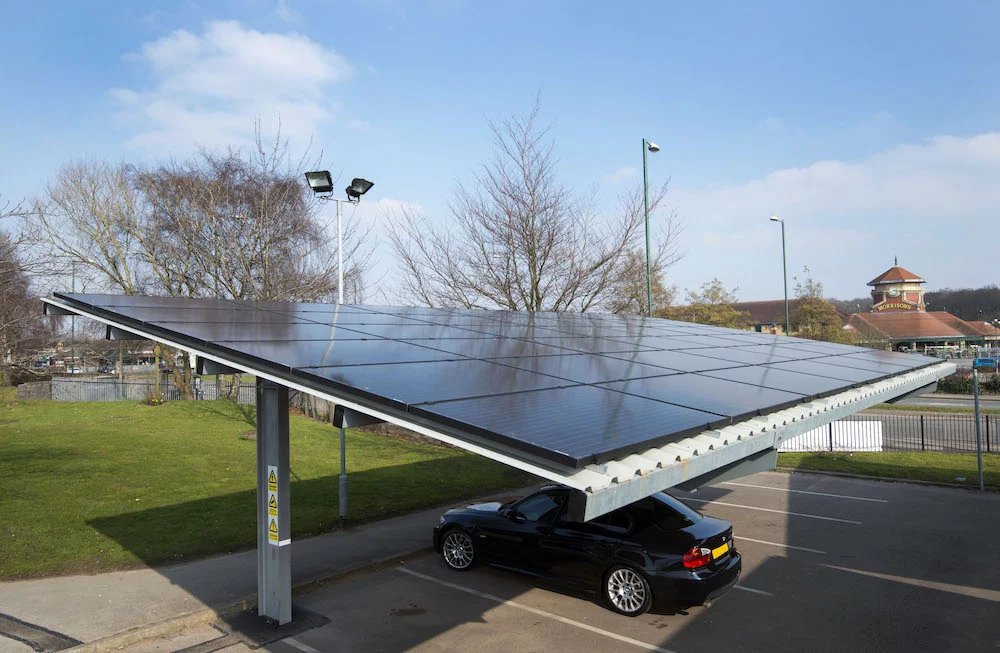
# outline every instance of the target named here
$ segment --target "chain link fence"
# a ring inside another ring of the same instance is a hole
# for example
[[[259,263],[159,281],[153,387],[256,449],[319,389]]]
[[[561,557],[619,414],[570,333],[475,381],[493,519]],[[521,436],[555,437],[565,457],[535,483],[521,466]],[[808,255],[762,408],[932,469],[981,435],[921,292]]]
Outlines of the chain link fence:
[[[154,379],[132,380],[120,381],[115,377],[88,379],[56,378],[51,380],[51,399],[58,401],[90,401],[97,402],[120,401],[142,401],[156,392],[156,383]],[[227,387],[224,383],[213,381],[205,382],[197,378],[194,389],[196,400],[213,400],[225,397]],[[237,403],[255,406],[256,400],[255,382],[242,382],[238,388]],[[169,378],[160,379],[159,390],[165,401],[176,401],[181,399],[179,392]]]

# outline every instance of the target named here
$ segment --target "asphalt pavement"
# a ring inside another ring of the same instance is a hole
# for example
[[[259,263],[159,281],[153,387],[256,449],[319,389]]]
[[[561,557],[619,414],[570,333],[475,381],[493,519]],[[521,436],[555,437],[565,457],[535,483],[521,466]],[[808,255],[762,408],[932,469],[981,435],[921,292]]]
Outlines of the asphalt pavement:
[[[474,651],[481,653],[520,651],[777,651],[996,651],[1000,641],[1000,569],[994,560],[1000,535],[1000,495],[908,484],[893,484],[816,475],[767,472],[679,496],[703,512],[732,522],[745,567],[737,588],[709,606],[684,609],[659,606],[642,617],[628,618],[607,610],[594,595],[567,592],[546,582],[480,565],[464,574],[449,570],[435,554],[422,554],[368,573],[359,573],[297,597],[296,604],[316,625],[264,645],[260,650],[278,653],[345,651]],[[145,641],[128,652],[173,651],[237,653],[258,645],[251,637],[223,624],[195,626],[178,635]]]

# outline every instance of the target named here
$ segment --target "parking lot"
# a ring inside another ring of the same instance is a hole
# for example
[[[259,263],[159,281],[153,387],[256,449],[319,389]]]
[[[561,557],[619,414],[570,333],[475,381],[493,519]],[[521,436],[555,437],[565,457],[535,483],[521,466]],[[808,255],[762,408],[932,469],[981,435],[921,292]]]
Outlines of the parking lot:
[[[639,618],[622,617],[602,607],[594,596],[572,594],[534,579],[485,566],[461,574],[448,570],[436,555],[428,554],[369,573],[355,575],[296,598],[296,605],[330,620],[323,625],[265,646],[263,650],[279,653],[322,651],[559,651],[855,651],[988,651],[1000,648],[1000,497],[950,489],[853,480],[810,474],[765,473],[678,496],[705,513],[732,521],[745,566],[737,588],[710,606],[681,610],[661,605]],[[206,626],[168,640],[151,640],[131,650],[239,651],[250,650],[237,633],[227,636]]]

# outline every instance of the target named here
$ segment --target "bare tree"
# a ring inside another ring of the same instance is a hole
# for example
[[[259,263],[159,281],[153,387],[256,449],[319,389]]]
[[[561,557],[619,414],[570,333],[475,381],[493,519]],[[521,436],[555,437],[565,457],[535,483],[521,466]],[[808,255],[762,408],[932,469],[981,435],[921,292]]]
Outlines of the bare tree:
[[[5,201],[0,197],[0,282],[0,384],[7,385],[15,382],[15,376],[22,378],[32,376],[32,369],[27,363],[36,352],[49,343],[54,333],[52,321],[42,317],[41,305],[32,290],[33,275],[37,272],[41,262],[39,255],[30,251],[26,246],[32,236],[17,225],[2,224],[15,218],[23,218],[27,210],[25,203]]]
[[[96,286],[129,294],[291,301],[314,301],[332,298],[338,292],[334,252],[318,216],[317,204],[301,180],[300,170],[291,165],[286,143],[278,139],[268,147],[259,137],[253,151],[233,150],[220,154],[204,151],[188,162],[171,162],[149,169],[91,161],[66,165],[35,207],[34,222],[45,245],[55,251],[64,267],[74,261],[84,277],[91,277]],[[345,250],[348,274],[356,298],[361,292],[366,260],[365,234],[348,231]],[[193,397],[190,360],[185,352],[175,355],[162,347],[161,353],[183,398]]]
[[[677,295],[677,287],[664,285],[663,265],[651,263],[649,289],[647,287],[645,255],[643,250],[635,249],[628,253],[622,268],[622,273],[615,282],[614,290],[605,307],[610,313],[639,315],[646,315],[648,298],[651,293],[652,300],[652,316],[663,316],[673,304]]]
[[[18,235],[0,231],[0,386],[13,384],[16,369],[19,377],[31,376],[31,368],[27,363],[37,351],[49,343],[53,334],[52,324],[42,316],[41,304],[31,291],[31,279],[28,267],[21,252],[21,241]]]
[[[610,221],[595,214],[593,196],[577,197],[558,181],[552,143],[547,140],[548,129],[538,126],[539,101],[526,117],[511,116],[491,123],[494,157],[482,166],[470,185],[459,185],[449,206],[454,223],[446,227],[433,225],[428,218],[407,207],[384,211],[382,215],[390,226],[390,241],[399,262],[401,288],[412,300],[426,305],[473,308],[500,308],[531,311],[585,311],[609,305],[628,270],[628,254],[640,244],[644,216],[640,191],[632,190],[620,199],[618,214]],[[677,254],[674,242],[657,253],[657,265],[663,270]],[[657,209],[666,192],[666,183],[653,193],[651,210]],[[672,213],[670,235],[676,236],[676,221]]]

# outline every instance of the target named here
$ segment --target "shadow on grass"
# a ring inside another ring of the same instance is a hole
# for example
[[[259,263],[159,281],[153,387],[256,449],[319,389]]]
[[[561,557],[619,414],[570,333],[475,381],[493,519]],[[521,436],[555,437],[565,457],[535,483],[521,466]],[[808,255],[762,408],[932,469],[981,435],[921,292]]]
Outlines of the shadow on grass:
[[[256,490],[247,490],[214,497],[90,520],[89,525],[120,544],[144,563],[151,566],[185,561],[204,556],[253,549],[256,545]],[[482,465],[462,465],[467,461],[442,458],[356,472],[349,474],[349,514],[353,525],[394,516],[475,496],[489,491],[524,486],[535,478],[508,468],[494,467],[484,474]],[[291,533],[295,540],[335,530],[339,520],[339,498],[338,475],[295,481],[290,484]]]
[[[254,406],[241,404],[227,399],[218,399],[220,400],[194,402],[199,410],[229,419],[237,418],[244,422],[251,427],[256,428],[256,410]]]

